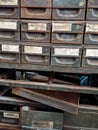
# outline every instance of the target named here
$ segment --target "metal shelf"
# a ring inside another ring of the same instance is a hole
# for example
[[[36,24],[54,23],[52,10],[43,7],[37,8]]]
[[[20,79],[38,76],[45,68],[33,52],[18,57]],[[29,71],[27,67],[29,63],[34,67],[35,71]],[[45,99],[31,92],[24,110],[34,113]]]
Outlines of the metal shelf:
[[[19,70],[27,70],[32,71],[30,70],[34,71],[32,70],[41,71],[49,71],[62,72],[66,73],[81,74],[98,74],[98,68],[97,67],[95,68],[91,68],[89,67],[85,68],[79,67],[81,68],[70,67],[56,66],[50,66],[40,65],[22,64],[8,63],[0,63],[0,68],[15,68]]]

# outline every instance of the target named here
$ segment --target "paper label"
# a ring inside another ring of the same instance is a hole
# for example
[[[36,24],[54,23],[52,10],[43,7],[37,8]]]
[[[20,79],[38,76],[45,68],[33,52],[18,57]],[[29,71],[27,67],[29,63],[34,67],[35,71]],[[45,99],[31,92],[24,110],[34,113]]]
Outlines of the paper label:
[[[57,23],[53,22],[53,25],[52,32],[57,31],[71,31],[72,29],[72,24],[67,22],[63,23]]]
[[[44,128],[53,129],[53,121],[48,121],[50,122],[46,121],[32,121],[32,125],[33,127],[37,127]]]
[[[98,32],[98,24],[89,24],[89,22],[86,26],[86,32]]]
[[[73,49],[61,48],[55,48],[54,53],[56,55],[60,55],[69,56],[67,55],[72,56],[79,56],[79,49]]]
[[[97,57],[98,57],[98,49],[87,49],[86,52],[86,56]]]
[[[7,118],[12,118],[19,119],[19,114],[13,113],[9,113],[5,112],[4,114],[3,112],[3,116]]]
[[[2,51],[13,52],[19,52],[19,45],[2,45]]]
[[[0,29],[17,29],[17,22],[6,22],[2,21],[2,23],[0,20]]]
[[[18,5],[18,0],[0,0],[0,5]]]
[[[41,31],[46,31],[47,29],[47,24],[45,23],[28,23],[28,30],[32,30]]]
[[[24,52],[27,53],[38,54],[42,54],[42,47],[38,47],[30,46],[25,46],[24,48]]]

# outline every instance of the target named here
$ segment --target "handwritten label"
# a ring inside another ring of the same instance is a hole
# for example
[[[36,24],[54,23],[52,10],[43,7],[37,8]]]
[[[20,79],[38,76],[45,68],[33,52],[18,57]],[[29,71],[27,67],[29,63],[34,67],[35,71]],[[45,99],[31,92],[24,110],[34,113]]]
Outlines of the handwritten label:
[[[70,56],[79,56],[79,49],[73,49],[61,48],[55,48],[54,53],[55,55],[59,55]]]
[[[2,51],[13,52],[19,52],[19,45],[2,45]]]
[[[24,46],[24,52],[27,53],[38,54],[42,54],[42,47],[29,46]]]
[[[8,112],[10,113],[6,112],[2,114],[4,115],[3,116],[7,118],[12,118],[19,119],[19,114],[15,113],[12,113]]]
[[[86,32],[98,32],[98,24],[93,24],[95,23],[91,24],[89,22],[86,26]]]
[[[57,23],[53,22],[53,25],[52,32],[57,31],[71,31],[72,27],[72,24],[67,22],[63,23]]]
[[[17,22],[11,22],[7,21],[9,22],[1,21],[0,22],[0,29],[17,29]]]
[[[18,5],[18,0],[0,0],[0,5]]]
[[[86,56],[97,57],[98,57],[98,49],[87,49],[86,52]]]
[[[42,31],[46,31],[47,29],[47,24],[45,23],[28,23],[28,30],[33,30]]]

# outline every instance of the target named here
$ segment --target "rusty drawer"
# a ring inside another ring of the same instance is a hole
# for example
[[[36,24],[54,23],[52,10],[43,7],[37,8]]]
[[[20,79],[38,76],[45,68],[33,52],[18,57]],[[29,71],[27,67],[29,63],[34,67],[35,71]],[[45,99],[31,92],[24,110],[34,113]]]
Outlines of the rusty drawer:
[[[78,46],[58,46],[54,45],[56,46],[52,46],[52,50],[51,54],[52,52],[51,57],[51,65],[56,66],[61,66],[76,67],[80,67],[81,55],[81,48]]]
[[[50,36],[51,26],[51,22],[47,21],[22,21],[21,24],[21,32],[22,30],[21,36],[21,40],[24,41],[39,42],[48,42],[49,44],[50,40]]]
[[[65,43],[69,44],[67,43],[78,44],[82,44],[83,40],[83,35],[84,27],[85,23],[83,22],[69,21],[65,22],[61,21],[56,22],[58,21],[54,21],[53,23],[52,21],[52,43]]]
[[[98,20],[98,0],[89,0],[88,3],[87,16],[87,20]]]
[[[86,0],[53,0],[53,8],[59,8],[57,7],[66,8],[85,8],[86,4]]]
[[[20,39],[20,25],[18,21],[16,20],[9,20],[5,19],[4,21],[4,19],[0,19],[0,41],[6,41],[4,40],[13,41],[19,41]]]
[[[63,124],[63,113],[53,112],[39,111],[29,110],[25,110],[23,106],[22,108],[21,113],[21,122],[23,130],[25,129],[29,129],[30,128],[36,130],[62,130]]]
[[[6,62],[19,63],[20,61],[20,54],[19,43],[14,43],[10,42],[12,43],[8,42],[4,42],[6,43],[1,42],[0,45],[0,62]]]
[[[85,38],[84,44],[98,44],[98,22],[87,22],[86,25]]]
[[[85,46],[83,54],[82,62],[82,66],[85,67],[98,67],[98,47],[93,45],[94,46]]]
[[[50,46],[46,45],[48,46],[44,45],[36,44],[35,42],[35,46],[33,43],[31,46],[31,43],[25,43],[25,45],[22,44],[21,47],[22,45],[22,54],[21,52],[22,56],[22,63],[26,63],[33,64],[31,63],[36,64],[38,64],[49,65],[50,59]]]
[[[13,1],[9,0],[0,0],[0,18],[19,18],[19,0],[11,0]]]
[[[60,19],[65,20],[84,20],[85,18],[85,11],[86,1],[84,0],[65,0],[67,1],[63,0],[53,0],[53,17],[52,15],[53,19],[60,20]]]
[[[21,0],[21,18],[25,18],[36,19],[51,19],[52,15],[51,17],[52,13],[51,15],[52,11],[51,13],[52,0],[27,0],[29,1],[25,0]]]
[[[15,125],[19,125],[19,112],[12,111],[0,110],[0,123],[3,123]]]

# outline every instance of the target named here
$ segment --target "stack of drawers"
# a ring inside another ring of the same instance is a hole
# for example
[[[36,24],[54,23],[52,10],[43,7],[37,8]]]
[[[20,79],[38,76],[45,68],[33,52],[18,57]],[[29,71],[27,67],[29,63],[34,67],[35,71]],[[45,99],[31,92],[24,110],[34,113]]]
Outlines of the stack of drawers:
[[[98,6],[98,1],[96,0],[39,0],[5,0],[0,0],[0,62],[9,62],[20,64],[32,64],[45,65],[58,66],[79,67],[98,66],[98,52],[97,48],[98,40],[98,9],[97,4]]]

